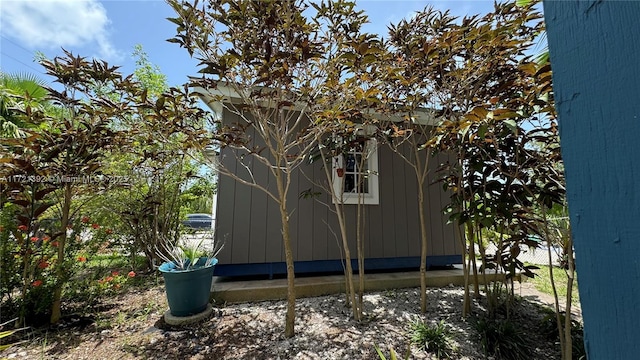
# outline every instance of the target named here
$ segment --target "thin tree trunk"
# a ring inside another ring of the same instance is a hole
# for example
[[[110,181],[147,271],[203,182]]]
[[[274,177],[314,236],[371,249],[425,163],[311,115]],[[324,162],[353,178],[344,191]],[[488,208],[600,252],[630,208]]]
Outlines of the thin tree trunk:
[[[274,171],[280,200],[279,206],[282,225],[282,234],[285,253],[285,257],[287,272],[287,310],[285,320],[285,338],[292,338],[295,334],[295,303],[296,299],[295,288],[295,274],[289,227],[289,217],[286,206],[286,195],[285,187],[283,183],[282,174],[278,171]]]
[[[364,247],[363,214],[364,210],[362,202],[362,196],[358,196],[357,213],[356,238],[357,244],[358,270],[359,287],[358,298],[358,304],[357,308],[358,314],[357,319],[361,320],[362,318],[363,297],[365,285],[364,272]],[[362,180],[359,177],[358,184],[358,191],[359,191]],[[365,156],[359,166],[362,168],[365,161]]]
[[[561,358],[564,360],[571,360],[571,357],[567,358],[566,347],[568,346],[571,350],[571,341],[570,326],[568,332],[569,336],[567,341],[565,329],[563,329],[563,324],[561,319],[560,302],[554,278],[553,273],[553,265],[551,249],[552,245],[547,215],[547,209],[543,204],[541,207],[543,215],[544,234],[545,234],[547,241],[547,250],[550,282],[553,291],[555,315],[560,344],[561,354]],[[568,318],[570,324],[570,314],[568,311],[565,315],[565,323]],[[570,295],[566,294],[568,299]],[[572,354],[570,350],[568,354]]]
[[[479,290],[480,285],[479,282],[479,276],[476,262],[475,243],[475,239],[479,236],[473,227],[473,224],[467,223],[466,229],[467,231],[468,244],[469,254],[469,262],[473,272],[474,297],[478,298],[480,297]],[[483,270],[481,272],[483,279],[483,283],[485,294],[489,295],[488,283],[486,275],[486,258],[484,250],[480,240],[479,243],[479,249],[481,254],[481,258],[482,266]],[[488,302],[490,300],[488,296]]]
[[[346,224],[343,207],[336,195],[332,185],[330,185],[329,191],[335,204],[336,215],[338,220],[341,235],[342,243],[345,259],[346,294],[349,302],[351,303],[354,319],[360,321],[361,317],[358,315],[362,313],[356,309],[360,306],[357,305],[355,295],[355,290],[353,278],[353,271],[347,233],[346,228]],[[329,184],[332,184],[332,169],[326,166],[327,162],[326,156],[323,150],[321,148],[320,154],[323,160],[325,175]]]
[[[25,299],[27,294],[27,290],[30,283],[29,270],[31,259],[30,252],[31,254],[30,246],[30,242],[28,238],[28,232],[21,236],[24,247],[23,268],[22,281],[21,298]],[[18,321],[15,326],[17,328],[26,326],[26,315],[25,300],[20,303],[20,315]],[[27,231],[31,228],[31,223],[29,223],[29,227]]]
[[[464,279],[464,289],[463,312],[463,317],[468,316],[471,311],[471,305],[469,289],[469,266],[465,263],[469,257],[469,251],[468,246],[473,244],[473,238],[468,240],[460,227],[463,225],[458,222],[456,229],[458,231],[462,245],[462,259]],[[461,201],[460,211],[464,213],[465,207],[464,190],[461,177],[459,177],[457,181],[458,195]],[[458,158],[461,170],[463,169],[462,160],[465,154],[461,154]],[[466,223],[464,226],[468,226]]]
[[[473,278],[474,292],[474,296],[476,299],[480,298],[479,286],[479,281],[477,265],[475,247],[475,243],[472,239],[469,246],[470,253],[470,257],[473,259],[472,263]],[[480,242],[479,246],[481,257],[482,258],[486,257],[482,248],[482,244]],[[486,285],[486,278],[485,283]]]
[[[467,253],[466,239],[464,234],[459,227],[463,226],[458,223],[455,228],[459,236],[460,242],[462,246],[462,262],[464,281],[464,292],[463,301],[462,316],[467,317],[471,310],[469,288],[469,275],[468,268],[466,263]]]
[[[504,233],[507,228],[506,223],[500,231],[500,235],[498,239],[497,247],[499,252],[496,257],[496,274],[500,273],[500,274],[504,273],[504,267],[502,261],[502,251],[504,243]],[[504,283],[497,279],[494,283],[492,296],[494,307],[494,309],[497,309],[502,286]],[[510,310],[509,305],[510,299],[507,299],[507,319],[511,318],[510,317]],[[506,282],[506,275],[505,280]]]
[[[72,192],[71,183],[66,183],[64,187],[64,196],[62,205],[61,224],[61,230],[62,232],[60,241],[58,241],[58,247],[55,271],[55,284],[51,312],[50,323],[57,323],[61,317],[61,307],[62,289],[63,283],[62,279],[65,275],[64,263],[66,242],[67,238],[67,228],[69,224],[69,220],[72,197]]]
[[[421,294],[420,303],[421,313],[426,313],[427,309],[427,277],[426,273],[427,267],[428,241],[426,222],[426,215],[424,209],[424,183],[428,171],[431,149],[427,149],[424,167],[424,169],[420,160],[420,156],[417,145],[413,147],[415,163],[414,170],[416,171],[418,187],[418,198],[419,216],[421,236],[420,274]]]
[[[421,143],[417,142],[416,137],[411,136],[402,140],[399,145],[403,145],[407,139],[412,149],[411,156],[406,157],[402,154],[398,144],[395,145],[390,141],[390,148],[404,160],[408,164],[411,166],[415,173],[418,187],[418,200],[421,250],[420,255],[420,285],[421,289],[420,304],[421,313],[426,313],[427,309],[427,271],[428,237],[426,215],[424,208],[424,202],[425,198],[424,191],[424,186],[427,175],[429,171],[429,165],[432,148],[427,148],[424,158],[421,158]],[[418,127],[426,134],[431,134],[430,130],[423,127]]]
[[[347,290],[347,295],[351,303],[354,319],[361,322],[361,311],[358,311],[359,305],[356,301],[355,292],[355,288],[353,278],[353,271],[350,252],[348,245],[346,229],[346,225],[343,213],[341,207],[338,211],[339,204],[336,204],[337,215],[341,233],[343,247],[345,256],[346,268]]]
[[[572,292],[575,273],[575,265],[573,259],[573,249],[571,236],[569,231],[569,236],[567,250],[568,264],[567,277],[566,308],[564,335],[565,339],[564,358],[568,360],[572,359],[572,351],[573,341],[571,333],[571,320],[572,298]]]
[[[419,215],[420,220],[421,238],[420,274],[421,292],[420,305],[421,313],[427,313],[427,278],[426,274],[427,246],[427,232],[425,220],[424,201],[424,194],[423,183],[419,181],[418,186]]]
[[[560,315],[559,299],[553,275],[553,266],[551,250],[551,242],[547,239],[549,270],[550,282],[552,287],[554,298],[554,305],[556,320],[559,336],[560,342],[560,346],[563,360],[571,360],[566,358],[565,350],[565,338],[563,328],[563,326]],[[546,216],[545,219],[545,227],[547,227],[546,222]],[[570,314],[566,314],[565,316],[570,316]],[[546,233],[548,234],[548,230]]]
[[[29,270],[31,261],[31,254],[32,252],[30,248],[31,243],[29,240],[29,234],[32,224],[32,220],[30,220],[28,224],[26,233],[21,236],[24,246],[23,269],[22,279],[21,298],[25,300],[30,282]],[[26,314],[25,301],[20,302],[19,317],[15,326],[17,328],[26,326]],[[29,218],[34,219],[35,204],[32,200],[29,211],[30,211]],[[32,195],[31,193],[32,198],[35,198],[35,185],[32,184],[31,189]]]

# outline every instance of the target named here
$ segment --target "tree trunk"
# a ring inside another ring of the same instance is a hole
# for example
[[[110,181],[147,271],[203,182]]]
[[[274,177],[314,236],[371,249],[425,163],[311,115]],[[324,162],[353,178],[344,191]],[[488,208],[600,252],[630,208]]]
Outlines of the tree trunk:
[[[547,239],[549,271],[550,281],[553,292],[556,322],[559,335],[560,345],[562,357],[563,360],[572,360],[566,358],[565,349],[566,344],[565,339],[565,333],[563,330],[563,324],[561,320],[559,303],[559,299],[553,275],[553,265],[551,251],[551,242]],[[565,316],[570,316],[570,314],[565,314]],[[545,224],[546,222],[546,216],[545,218]],[[545,232],[548,234],[548,231]]]
[[[469,290],[469,268],[466,263],[467,259],[469,257],[468,246],[473,244],[473,238],[469,239],[466,239],[465,234],[461,228],[462,225],[458,220],[456,230],[458,232],[462,246],[462,260],[464,280],[464,289],[463,312],[463,317],[466,317],[471,312],[471,304]],[[458,210],[463,213],[465,209],[465,193],[461,178],[464,171],[463,161],[465,156],[463,151],[459,155],[457,160],[461,173],[457,180],[457,190],[454,195],[458,197],[461,204]]]
[[[462,262],[464,281],[464,292],[463,301],[462,316],[466,318],[469,314],[471,309],[469,289],[469,273],[468,268],[466,264],[467,253],[467,249],[465,236],[463,231],[461,231],[461,224],[457,222],[455,229],[459,236],[460,241],[462,248]]]
[[[329,191],[335,204],[335,209],[340,231],[345,260],[345,272],[347,301],[351,304],[354,319],[360,322],[361,318],[359,315],[361,312],[357,310],[359,306],[356,301],[355,292],[355,288],[353,278],[353,271],[347,233],[345,217],[342,204],[340,202],[331,184]],[[328,184],[332,183],[332,169],[326,166],[323,167]],[[320,154],[322,158],[323,164],[327,164],[327,158],[323,150],[321,149]]]
[[[427,233],[424,206],[424,195],[423,182],[418,181],[419,218],[421,233],[421,245],[420,268],[421,298],[420,296],[420,309],[423,314],[427,312],[427,293],[426,295],[427,287],[426,265],[427,253]]]
[[[67,240],[67,228],[69,224],[69,219],[72,197],[72,192],[71,183],[66,183],[64,189],[64,196],[62,205],[61,224],[61,238],[58,242],[58,246],[57,257],[55,267],[55,274],[54,281],[55,281],[53,298],[50,321],[51,324],[57,323],[61,317],[61,303],[63,282],[62,279],[65,275],[64,264],[66,240]]]
[[[342,239],[342,243],[344,248],[346,267],[345,273],[347,282],[347,295],[351,303],[353,314],[354,319],[361,322],[361,311],[358,310],[360,306],[356,301],[355,293],[355,289],[353,279],[353,270],[352,268],[350,251],[348,245],[348,239],[346,229],[346,224],[344,218],[344,214],[340,205],[336,202],[336,212],[340,229]]]
[[[288,223],[283,226],[283,236],[285,247],[285,252],[287,272],[287,309],[285,321],[285,337],[290,338],[295,335],[295,303],[296,299],[295,288],[295,276],[293,258],[289,235],[289,226]],[[283,218],[288,220],[288,216],[285,215]],[[281,208],[281,215],[283,212]]]
[[[285,253],[285,257],[287,272],[287,310],[285,320],[285,338],[292,338],[295,334],[295,302],[296,298],[295,289],[295,274],[289,227],[289,217],[286,206],[286,192],[282,177],[282,175],[279,170],[274,172],[276,179],[279,197],[280,207],[279,205],[282,225],[282,235]]]
[[[575,273],[575,265],[573,259],[573,247],[571,235],[570,234],[566,253],[568,266],[567,275],[567,288],[566,297],[565,320],[564,336],[565,338],[564,358],[568,360],[572,359],[572,346],[573,341],[571,333],[571,327],[572,323],[571,319],[572,299],[572,292]]]
[[[361,320],[362,318],[363,297],[365,284],[364,273],[364,246],[363,219],[362,212],[364,211],[363,207],[361,203],[361,198],[359,195],[359,200],[357,206],[356,235],[358,266],[359,292],[358,290],[358,305],[356,309],[357,311],[357,315],[356,319]]]
[[[473,258],[472,265],[473,276],[474,294],[474,298],[479,299],[480,297],[480,290],[479,279],[477,265],[477,260],[476,262],[477,256],[475,250],[475,242],[471,239],[469,246],[470,254],[470,258]],[[479,241],[479,247],[481,256],[484,260],[485,257],[485,253],[483,249],[483,245]],[[485,280],[485,287],[486,285],[486,278]]]
[[[23,259],[22,286],[20,295],[22,299],[26,298],[30,282],[29,270],[31,259],[30,252],[31,254],[30,243],[28,237],[28,233],[24,234],[21,234],[21,241],[19,237],[20,242],[24,244],[25,253]],[[20,315],[15,327],[17,328],[26,326],[26,316],[27,310],[25,306],[25,300],[20,303]],[[31,221],[28,226],[31,228]]]

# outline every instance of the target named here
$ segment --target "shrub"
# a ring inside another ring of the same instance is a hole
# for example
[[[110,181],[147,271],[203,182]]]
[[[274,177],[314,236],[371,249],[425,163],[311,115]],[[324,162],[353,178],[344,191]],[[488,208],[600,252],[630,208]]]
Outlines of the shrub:
[[[429,325],[418,319],[411,323],[411,341],[413,344],[425,349],[427,352],[435,354],[438,359],[442,358],[447,359],[451,358],[454,350],[449,337],[449,332],[445,325],[443,320],[434,325]]]
[[[16,256],[20,250],[18,244],[12,234],[17,231],[17,226],[14,220],[14,216],[17,211],[15,206],[11,204],[4,204],[0,209],[0,264],[3,264],[0,267],[0,298],[7,303],[3,306],[9,306],[15,302],[14,295],[16,294],[22,283],[20,267],[20,256]]]
[[[57,242],[51,239],[39,222],[33,221],[28,222],[30,226],[17,222],[21,215],[17,206],[8,203],[3,205],[0,216],[0,263],[0,305],[3,309],[2,318],[18,317],[18,323],[22,325],[26,323],[37,325],[47,323],[53,302],[54,280],[52,276],[53,264],[56,258]]]
[[[584,345],[584,338],[583,325],[579,321],[572,319],[571,324],[572,352],[572,360],[579,360],[586,359],[586,351]],[[555,312],[549,308],[544,308],[545,315],[541,322],[540,331],[547,339],[552,340],[559,341],[559,336],[556,319]],[[561,312],[560,316],[562,324],[564,324],[566,314],[565,312]]]
[[[0,259],[3,263],[0,267],[0,298],[2,309],[2,319],[18,317],[18,323],[39,326],[48,323],[52,312],[55,288],[61,283],[66,300],[86,301],[88,306],[99,297],[111,295],[125,283],[127,276],[109,276],[103,267],[89,267],[86,260],[99,255],[94,255],[102,244],[108,242],[110,234],[96,222],[86,216],[78,217],[67,230],[68,236],[63,260],[59,261],[59,233],[55,232],[56,220],[50,217],[43,220],[33,219],[26,225],[18,223],[19,215],[14,204],[5,204],[0,215]],[[60,277],[55,275],[58,268],[62,268]],[[99,279],[110,279],[101,283]]]
[[[487,318],[481,318],[474,324],[480,336],[480,342],[485,355],[493,356],[499,359],[514,360],[527,360],[531,358],[531,347],[527,340],[526,335],[523,330],[515,325],[509,320],[503,320]]]

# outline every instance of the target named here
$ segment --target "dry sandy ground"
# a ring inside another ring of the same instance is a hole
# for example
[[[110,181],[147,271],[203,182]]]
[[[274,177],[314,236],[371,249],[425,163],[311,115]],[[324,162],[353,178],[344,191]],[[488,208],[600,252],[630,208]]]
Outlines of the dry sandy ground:
[[[162,285],[157,285],[143,291],[133,291],[107,301],[92,311],[96,316],[67,318],[64,327],[30,330],[28,343],[14,347],[0,354],[0,358],[19,359],[378,359],[373,346],[379,345],[388,354],[388,348],[392,347],[402,355],[409,345],[409,323],[418,318],[434,324],[442,319],[446,323],[456,348],[455,359],[486,359],[478,343],[478,336],[473,326],[474,317],[461,318],[462,289],[458,287],[433,288],[428,291],[429,308],[427,315],[419,315],[419,289],[401,289],[365,294],[365,321],[360,323],[350,320],[344,294],[297,300],[296,336],[290,340],[283,337],[285,305],[284,301],[274,301],[217,306],[212,317],[201,323],[187,328],[173,329],[164,324],[161,317],[167,307]],[[535,349],[532,359],[561,359],[556,345],[540,337],[538,329],[541,318],[539,304],[549,303],[553,298],[539,293],[531,283],[516,284],[515,292],[522,299],[516,303],[514,320],[528,332],[528,338]],[[411,359],[431,359],[436,357],[416,347],[411,347]],[[475,313],[482,312],[481,302],[474,301]]]

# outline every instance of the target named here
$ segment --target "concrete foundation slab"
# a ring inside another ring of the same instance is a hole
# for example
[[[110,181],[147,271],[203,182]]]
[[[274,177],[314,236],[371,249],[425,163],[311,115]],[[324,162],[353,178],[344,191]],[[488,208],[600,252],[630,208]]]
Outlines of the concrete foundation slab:
[[[286,278],[276,279],[246,280],[238,280],[231,278],[214,277],[212,288],[212,298],[219,304],[286,299],[287,283]],[[295,278],[296,294],[298,298],[319,296],[340,293],[345,291],[345,275],[320,275]],[[420,272],[413,272],[398,272],[365,274],[365,291],[380,291],[391,289],[420,287]],[[431,270],[427,272],[427,287],[442,287],[450,285],[460,286],[464,285],[464,274],[460,267],[447,270]],[[504,279],[504,274],[494,274],[486,274],[486,281],[490,282],[499,279]],[[357,273],[353,279],[357,287],[359,279]],[[480,276],[480,281],[484,280],[485,276]],[[519,276],[516,280],[520,281]]]
[[[203,312],[189,316],[181,317],[171,315],[170,311],[165,312],[164,316],[164,320],[168,325],[175,326],[179,326],[191,324],[196,323],[203,320],[208,318],[212,314],[213,310],[211,304],[208,304],[206,309]]]

